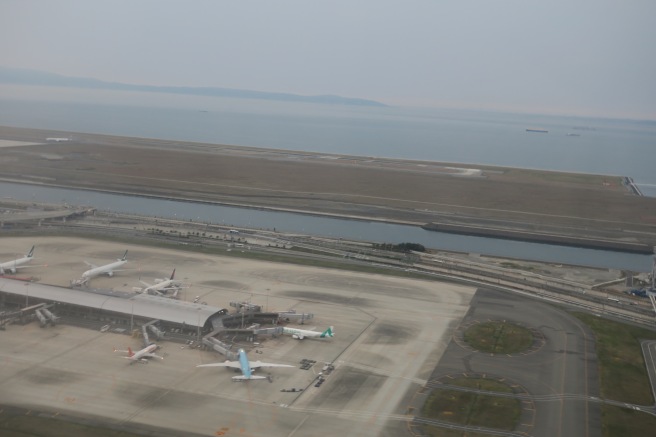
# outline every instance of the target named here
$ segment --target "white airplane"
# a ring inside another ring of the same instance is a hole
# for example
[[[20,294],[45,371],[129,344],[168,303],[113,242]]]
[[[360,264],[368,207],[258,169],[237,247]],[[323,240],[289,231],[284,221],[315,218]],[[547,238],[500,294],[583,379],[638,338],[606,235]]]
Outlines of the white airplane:
[[[101,266],[96,266],[92,264],[85,261],[86,264],[92,267],[92,269],[88,270],[83,273],[81,278],[82,282],[86,282],[90,279],[99,275],[106,274],[111,277],[116,270],[115,269],[124,265],[127,261],[127,255],[128,251],[126,250],[122,258],[118,259],[114,262]]]
[[[239,381],[259,379],[267,379],[267,376],[256,376],[252,374],[254,370],[260,367],[296,367],[291,365],[268,363],[258,361],[250,362],[244,350],[240,348],[238,352],[239,357],[238,361],[227,361],[223,363],[216,363],[200,365],[196,367],[228,367],[241,370],[242,374],[243,375],[231,377],[235,381]]]
[[[0,263],[0,274],[4,274],[8,271],[15,275],[17,269],[27,267],[22,265],[30,262],[33,258],[33,255],[35,247],[34,245],[30,250],[24,257],[11,261]]]
[[[153,294],[162,296],[167,294],[170,291],[174,291],[172,298],[176,296],[178,291],[182,288],[182,284],[174,280],[175,272],[176,270],[174,269],[169,279],[155,280],[157,281],[161,281],[154,284],[149,284],[145,282],[140,280],[141,283],[145,285],[145,287],[137,290],[141,293]]]
[[[153,358],[164,359],[164,357],[154,354],[154,351],[158,349],[158,346],[155,344],[151,344],[136,352],[133,352],[129,346],[127,350],[118,350],[114,348],[114,352],[121,352],[129,354],[123,358],[130,360],[133,362],[147,363],[146,358]]]
[[[321,332],[310,330],[305,330],[286,327],[283,327],[283,334],[287,334],[292,335],[292,339],[293,338],[301,340],[305,338],[330,338],[334,337],[334,330],[333,326],[329,326],[325,331]]]

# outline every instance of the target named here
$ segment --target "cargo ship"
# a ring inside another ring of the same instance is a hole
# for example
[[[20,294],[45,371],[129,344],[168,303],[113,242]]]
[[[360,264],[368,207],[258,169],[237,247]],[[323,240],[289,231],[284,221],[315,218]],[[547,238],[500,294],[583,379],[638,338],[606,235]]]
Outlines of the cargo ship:
[[[548,130],[544,129],[534,128],[527,128],[526,131],[527,132],[548,133]]]

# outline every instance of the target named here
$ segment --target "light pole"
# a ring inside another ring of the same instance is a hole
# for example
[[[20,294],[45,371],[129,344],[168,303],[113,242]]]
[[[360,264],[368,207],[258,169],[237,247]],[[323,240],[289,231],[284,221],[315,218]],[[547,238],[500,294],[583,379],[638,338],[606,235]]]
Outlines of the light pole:
[[[199,345],[201,340],[200,331],[200,307],[198,310],[198,315],[197,332],[197,341]]]

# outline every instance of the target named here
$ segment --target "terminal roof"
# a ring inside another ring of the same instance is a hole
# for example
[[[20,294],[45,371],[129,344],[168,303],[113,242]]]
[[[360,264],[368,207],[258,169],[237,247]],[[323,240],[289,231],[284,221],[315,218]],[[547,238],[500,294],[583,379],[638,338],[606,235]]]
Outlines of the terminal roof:
[[[220,308],[202,304],[180,301],[173,299],[145,294],[107,293],[92,292],[84,289],[69,288],[5,279],[0,281],[0,291],[16,295],[63,303],[139,317],[160,320],[192,326],[203,326],[210,317],[223,310]]]

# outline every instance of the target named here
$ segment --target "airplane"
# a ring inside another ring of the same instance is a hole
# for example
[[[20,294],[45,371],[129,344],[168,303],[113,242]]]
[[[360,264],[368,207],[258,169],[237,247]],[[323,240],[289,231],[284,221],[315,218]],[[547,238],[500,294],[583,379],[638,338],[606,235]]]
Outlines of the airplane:
[[[136,288],[140,293],[155,294],[160,296],[164,295],[169,291],[174,291],[174,298],[178,291],[182,288],[180,283],[174,280],[175,272],[176,270],[174,269],[169,279],[163,280],[152,285],[147,283],[143,281],[139,281],[146,286],[140,289]]]
[[[301,340],[305,338],[330,338],[334,337],[334,330],[333,326],[329,326],[325,331],[321,332],[310,330],[305,330],[286,327],[283,327],[283,334],[290,334],[293,338]]]
[[[92,264],[85,261],[85,263],[93,268],[84,272],[81,277],[82,282],[86,282],[90,279],[99,275],[106,274],[111,277],[113,274],[116,268],[123,266],[127,261],[127,255],[128,251],[126,250],[122,258],[118,259],[114,262],[101,266],[96,266]]]
[[[257,361],[250,362],[247,357],[246,352],[241,347],[238,351],[239,361],[227,361],[223,363],[216,363],[200,365],[196,367],[228,367],[241,370],[242,375],[232,377],[233,381],[239,381],[261,379],[269,379],[265,376],[257,376],[252,374],[254,370],[260,367],[295,367],[295,366],[283,364],[268,363]]]
[[[154,351],[158,349],[157,345],[153,343],[140,350],[134,353],[130,347],[128,347],[128,350],[118,350],[114,347],[114,352],[121,352],[129,354],[123,358],[130,360],[133,362],[147,363],[146,358],[155,358],[164,359],[164,357],[154,354]]]
[[[11,261],[0,263],[0,275],[4,275],[7,270],[13,274],[16,274],[17,269],[27,267],[22,265],[28,263],[33,259],[33,255],[35,247],[34,245],[30,250],[24,257]]]

